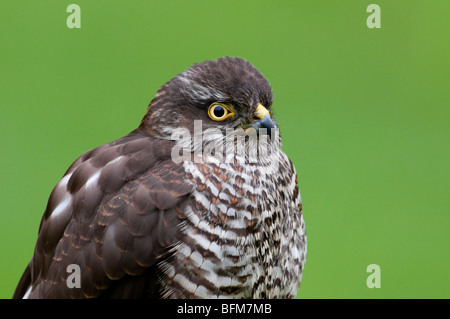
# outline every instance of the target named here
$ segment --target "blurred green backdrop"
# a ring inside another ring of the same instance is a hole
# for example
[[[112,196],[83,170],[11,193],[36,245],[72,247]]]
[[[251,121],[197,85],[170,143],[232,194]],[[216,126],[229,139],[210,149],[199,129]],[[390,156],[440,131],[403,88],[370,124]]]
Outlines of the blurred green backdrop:
[[[10,298],[25,267],[32,255],[40,220],[51,190],[71,163],[85,151],[120,137],[137,127],[157,89],[168,80],[194,63],[226,55],[245,57],[266,75],[274,88],[276,114],[284,140],[283,148],[297,166],[308,236],[308,256],[299,298],[450,298],[449,251],[450,235],[449,192],[450,18],[450,2],[441,0],[413,1],[375,1],[381,8],[381,29],[369,29],[366,24],[368,1],[127,1],[85,0],[61,1],[1,0],[0,5],[0,217],[0,298]],[[81,7],[81,29],[68,29],[66,7],[74,2]],[[373,263],[381,266],[381,289],[368,289],[366,267]]]

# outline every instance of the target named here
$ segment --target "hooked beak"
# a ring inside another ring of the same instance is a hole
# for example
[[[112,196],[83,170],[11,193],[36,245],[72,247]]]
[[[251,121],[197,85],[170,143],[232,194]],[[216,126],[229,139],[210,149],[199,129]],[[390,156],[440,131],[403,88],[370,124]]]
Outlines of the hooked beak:
[[[258,104],[258,106],[254,114],[255,118],[259,119],[260,120],[256,121],[250,125],[250,126],[254,127],[259,133],[259,128],[266,128],[267,130],[267,134],[271,137],[272,130],[270,129],[275,128],[275,126],[270,116],[269,112],[262,104]]]

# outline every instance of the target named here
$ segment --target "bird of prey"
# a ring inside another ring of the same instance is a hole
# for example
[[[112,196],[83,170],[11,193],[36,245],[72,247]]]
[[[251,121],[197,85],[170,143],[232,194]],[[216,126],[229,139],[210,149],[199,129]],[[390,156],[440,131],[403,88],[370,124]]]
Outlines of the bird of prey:
[[[281,150],[281,139],[272,111],[273,95],[271,86],[261,72],[245,59],[234,57],[225,57],[196,64],[176,76],[158,90],[138,128],[122,138],[88,151],[75,160],[52,191],[40,225],[33,256],[17,286],[12,298],[294,298],[300,285],[306,257],[306,235],[296,171],[291,161]],[[79,269],[78,286],[70,285],[69,278],[73,264]],[[253,158],[246,153],[257,146],[265,146],[255,152]],[[238,149],[238,137],[246,137],[241,141],[244,148]]]

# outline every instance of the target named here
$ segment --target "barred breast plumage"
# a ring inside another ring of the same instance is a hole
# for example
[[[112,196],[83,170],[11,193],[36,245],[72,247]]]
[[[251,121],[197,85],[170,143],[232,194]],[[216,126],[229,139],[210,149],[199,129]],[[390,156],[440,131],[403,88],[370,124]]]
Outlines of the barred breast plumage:
[[[213,298],[291,298],[295,297],[300,283],[306,256],[306,244],[305,227],[302,214],[301,200],[297,185],[295,170],[291,162],[284,155],[282,164],[276,174],[264,165],[246,165],[217,163],[185,163],[185,168],[189,175],[189,179],[196,187],[186,208],[187,219],[183,228],[184,238],[178,246],[173,259],[163,263],[165,296],[178,298],[182,297]]]

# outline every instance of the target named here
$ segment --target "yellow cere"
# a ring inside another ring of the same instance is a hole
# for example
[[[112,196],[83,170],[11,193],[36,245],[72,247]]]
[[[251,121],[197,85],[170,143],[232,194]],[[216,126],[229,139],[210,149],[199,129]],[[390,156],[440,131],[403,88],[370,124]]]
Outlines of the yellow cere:
[[[262,120],[266,114],[267,115],[270,117],[270,113],[269,112],[262,104],[258,104],[258,105],[254,114],[255,117]]]

